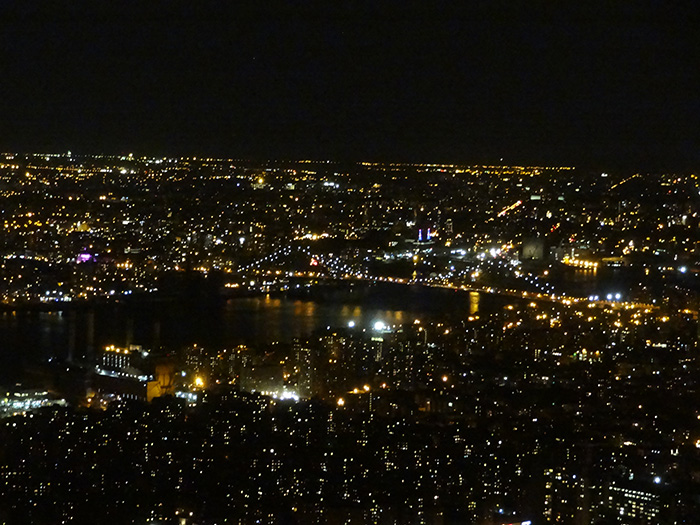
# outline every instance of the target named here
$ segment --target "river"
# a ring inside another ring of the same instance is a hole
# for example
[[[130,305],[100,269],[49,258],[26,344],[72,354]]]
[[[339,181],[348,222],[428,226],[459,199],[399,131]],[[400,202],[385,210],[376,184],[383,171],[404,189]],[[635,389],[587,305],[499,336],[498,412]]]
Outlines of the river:
[[[321,328],[347,326],[352,320],[358,328],[370,328],[378,321],[392,326],[420,319],[466,316],[478,310],[487,311],[508,300],[498,297],[467,292],[398,285],[377,285],[365,288],[361,296],[346,290],[335,291],[331,296],[304,298],[267,295],[248,297],[222,298],[205,295],[191,296],[185,295],[174,299],[155,301],[147,298],[97,305],[70,306],[64,310],[44,311],[25,309],[0,313],[0,385],[10,385],[22,379],[24,370],[31,365],[53,359],[65,360],[69,358],[80,360],[92,350],[111,344],[120,345],[139,344],[147,348],[173,351],[195,343],[206,347],[225,348],[245,343],[254,347],[275,341],[290,342],[297,337],[304,337]]]

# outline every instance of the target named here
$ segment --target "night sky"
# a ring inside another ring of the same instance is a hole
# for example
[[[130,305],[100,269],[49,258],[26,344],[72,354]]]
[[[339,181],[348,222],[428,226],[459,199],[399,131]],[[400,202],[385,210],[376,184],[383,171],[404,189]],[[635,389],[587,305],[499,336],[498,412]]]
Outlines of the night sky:
[[[316,159],[563,164],[627,170],[694,170],[700,165],[700,5],[668,2],[520,2],[514,1],[394,3],[322,2],[242,2],[75,1],[17,2],[6,0],[0,3],[0,151],[63,151],[157,155],[209,155],[253,158],[312,158]]]

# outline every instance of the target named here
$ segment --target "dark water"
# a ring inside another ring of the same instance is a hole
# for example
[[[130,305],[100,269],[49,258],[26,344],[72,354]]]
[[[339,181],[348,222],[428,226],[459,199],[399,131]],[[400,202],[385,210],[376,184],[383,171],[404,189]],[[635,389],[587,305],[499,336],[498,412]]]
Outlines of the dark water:
[[[65,359],[71,357],[77,360],[108,344],[125,345],[131,343],[150,348],[175,350],[194,343],[207,347],[218,348],[231,347],[242,343],[254,346],[276,341],[290,342],[293,338],[306,336],[321,328],[345,326],[352,320],[358,329],[371,328],[377,320],[389,325],[410,322],[417,318],[469,315],[477,310],[485,312],[503,303],[504,299],[467,292],[388,285],[374,288],[359,298],[353,293],[341,291],[329,297],[306,299],[266,296],[224,299],[216,297],[190,297],[158,302],[147,300],[70,308],[62,311],[44,312],[28,310],[0,313],[0,384],[10,384],[22,379],[24,368],[51,358]]]
[[[646,268],[641,266],[612,268],[604,267],[594,270],[586,270],[561,266],[552,272],[550,279],[557,291],[579,296],[597,295],[602,298],[610,294],[614,296],[619,293],[623,300],[632,299],[655,300],[659,301],[663,299],[665,288],[670,285],[677,285],[691,289],[700,289],[700,280],[697,275],[685,274],[678,272],[662,272],[655,268]]]
[[[484,314],[512,299],[449,290],[387,284],[336,289],[332,287],[302,298],[267,296],[231,298],[227,300],[210,291],[199,293],[197,286],[185,286],[177,299],[154,301],[147,298],[112,304],[72,307],[62,311],[46,312],[27,310],[0,313],[0,384],[12,383],[20,379],[28,366],[51,358],[79,360],[93,351],[107,345],[139,344],[147,348],[173,351],[195,343],[210,348],[224,348],[243,343],[254,347],[275,341],[289,342],[296,337],[304,337],[321,328],[346,326],[352,320],[358,328],[371,328],[377,320],[389,325],[411,322],[416,318],[465,316],[477,310]],[[662,283],[658,275],[646,275],[643,269],[601,269],[595,272],[563,268],[551,277],[553,282],[575,295],[622,293],[623,297],[643,289],[651,291]]]

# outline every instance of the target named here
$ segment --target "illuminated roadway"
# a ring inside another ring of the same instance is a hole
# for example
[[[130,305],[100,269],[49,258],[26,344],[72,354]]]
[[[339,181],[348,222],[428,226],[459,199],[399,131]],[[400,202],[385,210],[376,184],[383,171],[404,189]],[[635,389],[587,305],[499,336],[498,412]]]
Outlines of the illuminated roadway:
[[[249,279],[251,273],[257,277],[286,278],[301,278],[323,280],[359,281],[373,283],[386,283],[406,285],[415,285],[461,291],[494,294],[522,299],[544,301],[566,305],[585,304],[591,306],[627,309],[657,309],[655,305],[641,303],[601,300],[591,300],[590,298],[559,295],[547,292],[530,292],[522,290],[458,283],[444,277],[411,279],[377,276],[372,276],[368,272],[354,269],[347,264],[321,254],[312,253],[308,248],[298,247],[285,247],[256,261],[241,267],[235,273]],[[270,264],[280,263],[296,252],[304,254],[308,259],[310,266],[318,267],[319,271],[282,270],[278,268],[274,270],[261,268]],[[535,281],[536,278],[523,273],[522,277],[532,285],[543,286]],[[492,264],[506,264],[501,261],[488,261]]]

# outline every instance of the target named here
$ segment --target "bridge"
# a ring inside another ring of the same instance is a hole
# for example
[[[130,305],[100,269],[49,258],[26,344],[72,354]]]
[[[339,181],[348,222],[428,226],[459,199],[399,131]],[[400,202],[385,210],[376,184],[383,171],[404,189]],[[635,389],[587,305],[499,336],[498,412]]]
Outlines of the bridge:
[[[534,301],[543,301],[569,306],[581,304],[586,306],[604,308],[652,310],[658,308],[654,305],[634,302],[626,302],[586,297],[579,297],[555,293],[553,286],[536,275],[516,269],[511,260],[493,257],[475,261],[461,270],[451,270],[444,273],[406,278],[388,276],[372,275],[369,269],[369,258],[347,261],[332,253],[324,253],[313,249],[307,245],[295,245],[282,247],[258,259],[240,267],[231,273],[245,282],[253,278],[263,278],[280,281],[291,278],[315,280],[333,280],[375,283],[387,283],[405,285],[416,285],[460,291],[493,294]],[[486,286],[475,284],[473,277],[474,272],[486,271],[493,270],[507,273],[523,284],[523,288],[512,288],[500,286]]]

